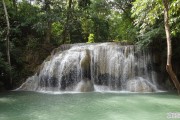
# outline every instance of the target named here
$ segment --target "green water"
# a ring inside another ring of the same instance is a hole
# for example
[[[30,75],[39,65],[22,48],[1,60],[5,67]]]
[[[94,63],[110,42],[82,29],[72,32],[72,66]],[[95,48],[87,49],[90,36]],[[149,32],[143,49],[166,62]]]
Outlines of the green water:
[[[7,93],[0,93],[0,120],[163,120],[167,119],[168,112],[180,113],[180,97],[174,94],[167,93],[145,94],[138,94],[116,93],[93,93],[61,94],[47,94],[31,92],[11,92]]]

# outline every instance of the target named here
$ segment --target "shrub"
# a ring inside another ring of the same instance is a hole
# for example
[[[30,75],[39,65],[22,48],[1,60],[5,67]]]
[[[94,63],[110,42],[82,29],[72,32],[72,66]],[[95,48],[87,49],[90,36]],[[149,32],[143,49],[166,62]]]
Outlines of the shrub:
[[[87,43],[94,43],[94,34],[89,34],[88,41]]]

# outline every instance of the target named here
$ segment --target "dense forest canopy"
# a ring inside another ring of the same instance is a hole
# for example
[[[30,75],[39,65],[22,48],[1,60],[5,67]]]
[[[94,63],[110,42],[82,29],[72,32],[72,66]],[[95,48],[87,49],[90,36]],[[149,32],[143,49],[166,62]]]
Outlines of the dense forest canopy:
[[[50,53],[53,49],[62,44],[73,43],[110,42],[108,41],[121,42],[126,42],[136,44],[142,47],[152,46],[156,48],[163,58],[166,58],[166,38],[164,29],[163,10],[164,8],[162,0],[4,0],[7,10],[10,25],[9,46],[11,60],[11,64],[8,63],[7,53],[7,44],[6,40],[7,30],[7,26],[6,17],[3,6],[3,0],[1,0],[0,5],[0,89],[11,89],[19,84],[35,71],[42,62]],[[176,61],[180,59],[180,47],[178,46],[180,37],[180,0],[169,0],[169,15],[173,49],[173,60]],[[9,75],[11,76],[13,81],[12,85],[10,85]]]

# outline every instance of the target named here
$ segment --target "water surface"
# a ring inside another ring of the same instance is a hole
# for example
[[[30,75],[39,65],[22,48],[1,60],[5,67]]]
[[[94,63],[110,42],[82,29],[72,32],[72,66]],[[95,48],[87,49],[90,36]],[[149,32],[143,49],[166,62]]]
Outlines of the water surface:
[[[99,93],[95,92],[89,93],[78,93],[74,94],[70,93],[60,94],[53,94],[29,92],[11,92],[7,93],[0,93],[0,120],[165,120],[170,112],[180,113],[180,97],[172,93],[148,93],[144,94],[122,93]]]

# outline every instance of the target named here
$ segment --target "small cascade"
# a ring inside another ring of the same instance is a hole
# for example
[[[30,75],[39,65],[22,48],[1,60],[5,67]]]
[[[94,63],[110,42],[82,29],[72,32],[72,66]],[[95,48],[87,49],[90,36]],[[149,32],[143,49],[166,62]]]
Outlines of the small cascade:
[[[39,70],[34,76],[28,78],[26,82],[21,85],[17,90],[38,91],[75,91],[79,92],[100,91],[120,91],[143,92],[150,92],[157,91],[157,80],[156,73],[153,69],[153,63],[152,54],[147,50],[139,50],[137,46],[131,45],[120,45],[120,43],[100,43],[96,44],[85,44],[63,45],[53,51],[50,57],[49,57],[44,61]]]

